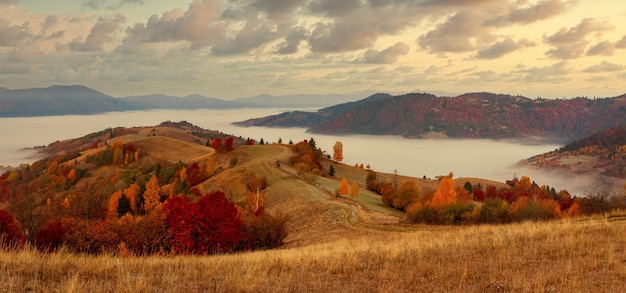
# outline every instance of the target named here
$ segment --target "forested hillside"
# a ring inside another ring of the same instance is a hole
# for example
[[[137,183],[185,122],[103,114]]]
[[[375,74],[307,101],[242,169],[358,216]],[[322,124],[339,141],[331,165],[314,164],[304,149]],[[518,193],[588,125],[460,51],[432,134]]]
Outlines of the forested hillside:
[[[599,174],[619,178],[626,178],[626,125],[620,125],[571,142],[559,149],[554,151],[532,157],[522,163],[541,168],[562,169],[570,171],[574,173],[590,175]]]
[[[471,93],[453,97],[439,97],[429,94],[410,94],[398,96],[377,95],[375,99],[369,98],[358,102],[322,109],[315,113],[287,113],[259,119],[252,119],[237,124],[242,125],[273,126],[281,127],[298,126],[308,127],[311,132],[329,134],[353,133],[383,135],[396,135],[419,138],[435,135],[439,137],[483,138],[523,138],[532,136],[543,137],[558,141],[570,141],[618,125],[626,124],[626,95],[613,98],[592,99],[582,98],[550,100],[546,99],[529,99],[524,97],[486,93]],[[295,115],[301,117],[296,124],[291,124]]]

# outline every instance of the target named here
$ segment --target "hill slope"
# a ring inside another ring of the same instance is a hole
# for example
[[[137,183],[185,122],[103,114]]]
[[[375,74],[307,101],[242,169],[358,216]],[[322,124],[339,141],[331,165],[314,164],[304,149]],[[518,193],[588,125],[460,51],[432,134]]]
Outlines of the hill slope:
[[[626,124],[608,129],[569,143],[558,150],[538,155],[530,158],[521,163],[539,168],[565,170],[574,174],[593,175],[602,175],[619,178],[626,178]]]
[[[552,140],[567,141],[618,125],[626,124],[626,95],[613,98],[599,99],[578,98],[565,100],[533,100],[519,96],[501,95],[486,93],[472,93],[453,97],[439,97],[429,94],[410,94],[398,96],[380,95],[356,102],[323,109],[315,113],[295,112],[238,122],[237,125],[287,127],[293,126],[306,127],[313,133],[334,134],[350,133],[384,135],[395,135],[420,138],[435,134],[439,136],[471,138],[522,138],[532,136],[545,137]]]

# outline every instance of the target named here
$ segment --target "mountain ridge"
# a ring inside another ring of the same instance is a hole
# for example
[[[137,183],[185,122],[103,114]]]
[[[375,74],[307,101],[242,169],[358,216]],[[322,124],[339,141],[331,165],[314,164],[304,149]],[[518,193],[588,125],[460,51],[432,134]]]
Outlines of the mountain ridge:
[[[542,137],[562,142],[585,136],[618,125],[626,124],[626,95],[609,98],[592,99],[580,98],[551,100],[538,98],[533,100],[525,97],[481,92],[464,94],[454,97],[439,97],[426,93],[416,93],[394,96],[389,95],[379,99],[365,99],[358,103],[335,106],[308,113],[297,113],[301,118],[297,126],[307,128],[311,133],[330,134],[352,134],[397,135],[410,138],[426,138],[434,134],[438,137],[507,139],[512,138]],[[283,114],[237,122],[233,124],[245,126],[290,127],[291,116]]]
[[[60,115],[77,114],[82,115],[95,114],[114,111],[123,111],[161,109],[187,110],[196,109],[232,109],[255,108],[313,108],[326,107],[359,99],[366,95],[364,92],[342,94],[310,95],[303,94],[276,96],[264,94],[251,97],[227,100],[195,94],[180,97],[162,94],[153,94],[122,97],[114,97],[81,85],[55,85],[41,88],[11,89],[0,87],[0,117],[15,117]]]

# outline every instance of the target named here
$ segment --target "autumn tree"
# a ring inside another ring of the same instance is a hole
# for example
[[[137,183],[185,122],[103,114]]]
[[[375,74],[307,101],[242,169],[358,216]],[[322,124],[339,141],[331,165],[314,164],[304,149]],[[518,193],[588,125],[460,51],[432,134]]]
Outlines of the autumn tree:
[[[235,205],[227,199],[225,194],[219,190],[201,197],[198,202],[190,202],[184,197],[169,198],[164,207],[168,225],[172,228],[173,238],[172,247],[176,252],[202,254],[233,251],[241,248],[244,237],[240,215]]]
[[[141,191],[141,187],[138,184],[134,183],[124,190],[123,192],[126,198],[129,202],[129,206],[130,210],[132,213],[136,213],[137,211],[138,196],[140,191]]]
[[[341,195],[345,195],[349,194],[349,186],[347,181],[344,177],[341,182],[338,190],[338,194]]]
[[[191,186],[197,185],[198,184],[205,180],[205,170],[201,169],[198,163],[194,163],[187,167],[187,183]]]
[[[161,205],[160,199],[161,195],[161,188],[159,185],[158,179],[156,175],[152,175],[150,179],[146,184],[146,189],[143,195],[144,199],[144,209],[146,213],[149,213]]]
[[[219,153],[222,152],[223,143],[221,138],[220,137],[216,137],[211,143],[211,147],[215,149],[215,151]]]
[[[355,199],[359,196],[360,190],[356,182],[353,182],[352,187],[351,185],[350,196],[353,197]]]
[[[333,159],[338,162],[341,162],[343,159],[343,147],[342,142],[338,141],[337,140],[335,144],[333,147]]]
[[[440,184],[438,188],[435,192],[432,199],[428,205],[436,209],[440,209],[447,205],[455,203],[456,201],[457,194],[455,190],[455,185],[451,178],[446,176],[442,178]]]
[[[418,186],[416,182],[412,181],[406,181],[401,183],[396,193],[395,192],[395,197],[391,200],[393,207],[402,210],[406,210],[407,206],[412,203],[419,201],[423,197],[423,193],[422,189]]]
[[[234,141],[233,137],[230,136],[225,140],[224,145],[225,151],[229,152],[229,151],[233,150],[233,145]]]
[[[123,194],[121,191],[116,191],[118,192],[113,193],[110,198],[108,204],[107,213],[109,218],[116,218],[118,215],[118,211],[119,201]]]
[[[4,210],[0,210],[0,245],[20,245],[24,243],[24,238],[19,227],[12,214]]]
[[[211,156],[206,160],[204,168],[205,176],[210,177],[214,175],[217,168],[216,169],[216,165],[215,160],[213,156]]]

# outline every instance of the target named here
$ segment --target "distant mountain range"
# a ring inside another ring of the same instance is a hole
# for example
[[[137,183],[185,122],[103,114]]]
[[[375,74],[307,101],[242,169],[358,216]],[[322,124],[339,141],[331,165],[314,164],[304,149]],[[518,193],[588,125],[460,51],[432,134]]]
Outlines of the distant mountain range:
[[[311,95],[277,96],[261,95],[253,97],[230,100],[224,100],[217,98],[194,95],[183,97],[168,96],[159,94],[116,98],[81,85],[69,86],[57,86],[43,88],[19,89],[11,90],[0,86],[0,117],[41,116],[75,114],[92,114],[116,111],[159,109],[227,109],[250,108],[318,108],[356,100],[370,94],[365,92],[348,94]]]
[[[555,141],[564,142],[589,135],[608,128],[626,124],[626,94],[617,97],[596,99],[581,98],[552,100],[548,99],[531,99],[519,96],[485,93],[470,93],[452,97],[438,97],[431,94],[415,93],[396,96],[377,94],[363,100],[338,105],[321,109],[316,112],[291,112],[234,123],[245,126],[293,127],[307,127],[310,132],[326,134],[355,134],[396,135],[412,138],[439,137],[474,138],[515,138],[542,137]]]

